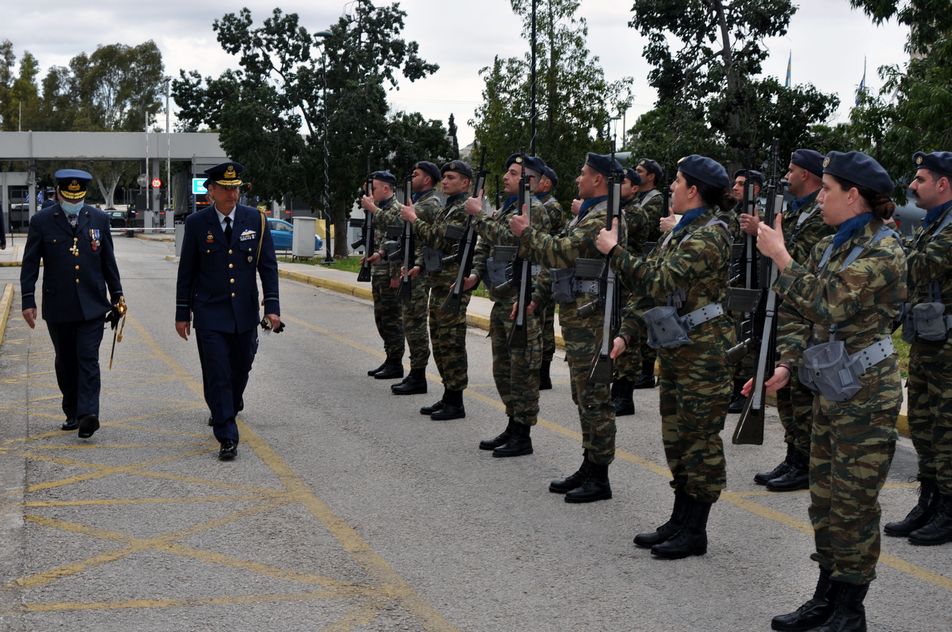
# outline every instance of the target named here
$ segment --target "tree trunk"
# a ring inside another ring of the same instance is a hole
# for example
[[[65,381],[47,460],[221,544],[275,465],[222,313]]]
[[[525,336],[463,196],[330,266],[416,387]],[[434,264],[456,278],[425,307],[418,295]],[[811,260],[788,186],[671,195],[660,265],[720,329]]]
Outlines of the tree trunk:
[[[728,119],[730,128],[727,130],[728,146],[733,151],[735,159],[739,158],[739,148],[732,145],[739,137],[741,130],[741,115],[740,108],[734,103],[737,97],[739,88],[739,78],[733,63],[729,28],[722,1],[716,0],[713,4],[721,36],[722,44],[721,55],[724,66],[727,86],[727,102],[732,105]]]

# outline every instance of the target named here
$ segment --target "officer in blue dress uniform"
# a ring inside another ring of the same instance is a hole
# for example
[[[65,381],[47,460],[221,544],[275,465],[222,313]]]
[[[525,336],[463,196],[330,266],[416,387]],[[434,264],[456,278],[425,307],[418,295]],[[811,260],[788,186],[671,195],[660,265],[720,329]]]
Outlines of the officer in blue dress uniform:
[[[233,460],[237,454],[239,436],[235,418],[243,405],[243,394],[257,349],[260,302],[255,273],[261,276],[265,317],[261,322],[262,326],[279,332],[283,327],[280,318],[277,264],[271,233],[263,214],[254,208],[237,204],[244,166],[232,160],[207,170],[205,183],[212,206],[187,217],[177,279],[175,327],[179,335],[186,340],[194,323],[203,376],[204,396],[211,413],[210,423],[220,445],[219,460]]]
[[[99,416],[100,381],[99,350],[107,317],[115,327],[119,319],[118,305],[123,294],[107,214],[84,203],[87,187],[93,176],[82,170],[64,169],[55,172],[57,203],[38,211],[30,221],[21,270],[22,314],[28,325],[34,329],[37,315],[35,288],[41,259],[44,265],[42,317],[46,322],[55,350],[55,370],[66,420],[61,427],[69,431],[78,429],[79,438],[88,438],[100,427]]]

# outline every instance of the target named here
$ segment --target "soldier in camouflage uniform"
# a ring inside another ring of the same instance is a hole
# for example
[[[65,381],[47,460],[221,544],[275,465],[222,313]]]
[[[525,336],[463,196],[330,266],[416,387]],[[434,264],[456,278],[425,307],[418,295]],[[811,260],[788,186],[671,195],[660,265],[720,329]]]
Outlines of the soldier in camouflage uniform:
[[[660,221],[669,214],[664,193],[661,189],[665,187],[664,171],[658,162],[650,159],[640,159],[634,169],[641,180],[638,189],[638,202],[647,220],[644,226],[644,234],[640,237],[631,236],[629,244],[642,238],[643,242],[642,252],[646,251],[646,244],[658,242],[661,238]],[[641,365],[640,374],[633,379],[633,389],[653,388],[655,384],[655,366],[658,353],[648,345],[646,331],[642,326],[638,346]],[[643,296],[635,304],[636,310],[645,311],[655,306],[651,296]]]
[[[411,280],[411,295],[409,301],[402,301],[402,321],[407,344],[410,352],[410,374],[401,382],[391,386],[392,393],[398,395],[422,394],[428,392],[425,372],[429,357],[429,337],[427,331],[427,309],[429,294],[429,288],[426,277],[422,273],[423,265],[421,240],[415,240],[414,265],[408,273]],[[412,202],[418,217],[431,224],[443,206],[435,187],[436,183],[440,180],[440,169],[432,162],[420,161],[414,167],[411,180]]]
[[[888,523],[883,531],[890,536],[909,537],[910,543],[918,545],[937,545],[952,541],[952,386],[952,345],[948,334],[952,322],[952,250],[952,152],[917,153],[913,157],[917,171],[910,188],[918,199],[917,204],[928,211],[908,246],[909,302],[903,337],[911,342],[908,383],[908,417],[911,436],[918,456],[918,477],[921,485],[919,502],[902,521]],[[922,331],[917,315],[930,308],[932,304],[933,332]]]
[[[596,309],[587,315],[579,314],[579,308],[598,299],[598,279],[576,279],[577,284],[569,289],[564,297],[553,291],[552,274],[560,275],[570,268],[576,268],[579,258],[602,259],[595,247],[595,237],[606,222],[609,173],[621,171],[621,165],[607,156],[589,153],[576,181],[582,202],[579,212],[559,238],[530,226],[528,218],[518,214],[509,221],[514,235],[521,238],[520,255],[539,261],[547,268],[541,271],[533,295],[533,301],[538,307],[559,299],[560,329],[565,342],[565,354],[570,371],[572,397],[578,408],[583,438],[584,455],[582,466],[574,473],[564,479],[552,481],[549,488],[550,492],[565,494],[565,501],[571,503],[591,502],[611,498],[612,493],[608,476],[608,467],[614,458],[615,446],[615,421],[607,384],[590,384],[588,379],[593,357],[599,351],[602,335],[603,315]]]
[[[603,230],[598,239],[599,251],[611,254],[612,265],[635,296],[650,294],[659,306],[644,315],[652,344],[659,348],[660,372],[660,408],[663,440],[675,497],[671,519],[653,532],[637,534],[634,541],[637,546],[650,547],[653,555],[671,560],[707,553],[706,528],[710,510],[726,484],[726,466],[721,438],[731,387],[731,375],[722,357],[735,341],[733,324],[721,305],[726,291],[732,240],[727,226],[717,215],[732,207],[727,174],[721,165],[709,158],[693,154],[679,160],[677,177],[671,187],[671,207],[682,219],[646,259],[638,259],[617,245],[615,230]],[[658,331],[669,331],[679,315],[683,324],[683,337],[665,339]],[[627,344],[637,332],[637,325],[630,318],[622,323],[621,335]],[[670,315],[653,326],[655,316],[664,313]]]
[[[792,153],[785,179],[789,184],[788,190],[795,198],[783,212],[782,226],[788,252],[795,261],[805,265],[817,242],[833,232],[833,228],[823,222],[817,199],[821,184],[823,155],[813,149],[798,149]],[[810,436],[812,428],[813,393],[803,385],[794,372],[789,384],[777,393],[778,412],[784,429],[787,452],[785,459],[773,469],[756,475],[754,481],[772,491],[791,491],[809,488],[809,470]],[[791,319],[803,321],[803,317],[792,306],[781,303],[778,307],[778,328],[782,328]],[[756,217],[741,215],[742,230],[757,229],[760,220]]]
[[[624,172],[621,189],[621,214],[625,221],[628,238],[626,247],[634,257],[642,257],[644,236],[648,231],[649,218],[638,202],[637,190],[642,180],[634,168],[627,168]],[[620,355],[613,363],[613,379],[611,389],[612,404],[616,418],[620,416],[631,415],[635,413],[633,398],[634,381],[640,377],[641,370],[639,353],[641,341],[633,339],[624,354]],[[620,300],[624,310],[632,309],[631,313],[624,316],[634,318],[638,317],[629,301],[631,294],[623,285],[620,294]]]
[[[500,210],[489,217],[482,214],[483,196],[468,199],[465,210],[474,217],[479,237],[472,273],[463,287],[468,290],[483,280],[489,290],[493,305],[490,318],[490,335],[492,351],[494,380],[501,399],[505,405],[508,423],[504,431],[494,438],[481,441],[478,448],[492,451],[493,457],[515,457],[533,453],[530,435],[531,427],[536,424],[539,407],[539,384],[542,353],[541,323],[537,314],[526,314],[527,343],[524,348],[511,348],[508,341],[515,323],[510,319],[519,289],[519,270],[498,247],[518,247],[519,241],[509,230],[509,220],[514,214],[527,212],[521,208],[521,180],[524,171],[529,181],[530,191],[534,189],[541,170],[541,161],[531,156],[514,154],[507,160],[503,183],[507,197]],[[531,196],[531,204],[528,211],[533,229],[549,233],[549,217],[542,204],[535,196]],[[505,269],[508,264],[514,276],[507,282]]]
[[[424,265],[430,290],[428,314],[429,329],[434,359],[443,382],[444,391],[440,400],[431,405],[422,407],[419,412],[436,420],[451,420],[465,417],[462,393],[468,384],[468,368],[465,342],[466,338],[466,310],[471,296],[471,292],[462,292],[459,313],[447,315],[440,307],[456,277],[459,263],[454,259],[448,258],[454,245],[445,235],[447,226],[465,226],[468,219],[464,209],[473,177],[472,168],[463,161],[453,160],[441,168],[443,193],[447,196],[444,206],[432,221],[428,221],[419,215],[412,204],[401,209],[401,218],[413,224],[414,233],[423,248]]]
[[[897,357],[892,347],[892,330],[906,296],[906,262],[899,236],[884,224],[896,209],[890,198],[894,184],[888,173],[872,158],[860,152],[830,152],[825,160],[823,182],[819,197],[824,222],[836,228],[836,234],[821,240],[804,266],[785,250],[782,233],[761,223],[758,234],[758,249],[775,261],[779,274],[773,289],[805,319],[788,321],[778,332],[779,362],[766,386],[769,393],[785,385],[795,366],[805,366],[801,374],[818,392],[814,400],[810,466],[810,518],[814,529],[816,552],[810,557],[820,565],[819,580],[813,597],[793,613],[773,617],[774,630],[866,631],[864,600],[869,584],[874,578],[880,547],[878,494],[886,479],[895,448],[895,426],[902,397]],[[844,384],[844,374],[851,376],[850,384]],[[814,355],[826,350],[816,363]]]
[[[735,247],[733,252],[731,278],[737,280],[736,287],[747,287],[748,263],[750,259],[750,288],[758,288],[757,272],[758,268],[756,245],[756,224],[760,211],[759,200],[764,182],[764,174],[758,171],[746,169],[739,169],[734,174],[732,195],[736,202],[734,210],[721,216],[729,225],[734,236]],[[728,412],[734,414],[742,412],[747,400],[741,392],[746,381],[755,371],[756,354],[751,352],[744,355],[734,368],[733,392]],[[746,340],[752,336],[752,329],[754,322],[753,314],[735,314],[734,313],[737,341]],[[748,181],[753,181],[753,199],[755,203],[756,214],[750,216],[743,207],[744,192]],[[742,223],[745,218],[748,229],[744,230]]]
[[[378,249],[375,253],[364,253],[371,265],[371,280],[375,322],[378,332],[384,343],[386,359],[378,368],[368,371],[368,375],[378,379],[391,379],[403,377],[404,334],[401,315],[402,311],[399,296],[399,289],[391,283],[390,265],[383,247],[389,226],[399,224],[399,205],[394,194],[396,177],[388,171],[377,171],[371,174],[372,194],[362,196],[361,205],[369,213],[373,214],[374,243]]]
[[[536,190],[536,196],[543,205],[548,215],[551,236],[558,236],[564,228],[567,222],[566,214],[552,192],[558,183],[557,175],[553,168],[547,165],[543,165],[541,174]],[[541,310],[540,316],[542,331],[543,350],[540,371],[540,390],[548,390],[552,388],[550,369],[556,346],[554,329],[555,311],[556,305],[551,303]]]

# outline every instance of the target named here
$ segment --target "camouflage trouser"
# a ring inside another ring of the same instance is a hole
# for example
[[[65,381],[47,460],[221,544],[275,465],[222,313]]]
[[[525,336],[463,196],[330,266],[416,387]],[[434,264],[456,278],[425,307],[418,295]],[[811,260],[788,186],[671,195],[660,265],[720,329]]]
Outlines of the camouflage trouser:
[[[733,378],[736,380],[746,380],[754,376],[756,372],[757,360],[757,349],[755,348],[747,353],[732,367],[733,371]],[[745,315],[732,313],[735,324],[736,341],[739,343],[751,337],[752,333],[753,322],[745,320]]]
[[[627,347],[625,352],[614,361],[613,366],[613,381],[624,379],[631,381],[635,381],[641,373],[641,363],[640,350],[642,337],[631,335],[631,344]],[[621,304],[626,306],[630,298],[630,292],[623,289],[620,296]]]
[[[918,456],[918,473],[920,479],[936,480],[941,494],[952,495],[952,366],[947,362],[925,363],[916,352],[914,343],[909,362],[908,391],[908,418],[911,437]]]
[[[409,301],[401,300],[402,318],[403,328],[410,356],[410,369],[425,369],[429,359],[429,340],[427,326],[428,289],[424,277],[421,275],[411,280],[411,296]]]
[[[777,392],[777,404],[780,420],[785,430],[785,442],[793,447],[798,452],[806,458],[810,453],[810,438],[812,429],[814,393],[801,384],[794,369],[791,373],[789,385]]]
[[[691,353],[692,346],[660,351],[659,405],[661,417],[662,438],[667,461],[673,477],[672,488],[683,490],[692,497],[703,502],[715,502],[726,485],[726,465],[720,432],[723,430],[732,389],[729,369],[725,366]]]
[[[388,360],[402,361],[404,350],[404,334],[401,315],[401,308],[399,296],[399,288],[389,288],[390,280],[388,276],[373,276],[371,280],[375,321],[378,333],[384,342],[384,347]]]
[[[601,320],[596,327],[576,327],[562,326],[562,333],[565,343],[565,356],[569,365],[572,397],[578,409],[583,439],[583,446],[588,452],[588,458],[593,462],[599,464],[610,464],[614,458],[616,428],[613,408],[611,403],[608,384],[589,384],[588,380],[594,355],[599,351],[601,343]]]
[[[446,297],[447,289],[433,286],[430,290],[428,313],[429,329],[434,359],[445,389],[455,391],[464,391],[468,384],[468,367],[466,351],[466,312],[471,296],[469,292],[461,294],[460,308],[458,314],[447,315],[441,311],[440,307]]]
[[[532,426],[536,424],[539,408],[539,370],[542,354],[542,341],[539,317],[527,316],[527,346],[523,349],[510,349],[508,342],[509,334],[515,323],[509,319],[513,303],[505,300],[496,302],[493,306],[490,319],[490,333],[493,361],[493,374],[495,383],[501,399],[506,407],[506,413],[517,423]]]
[[[541,318],[542,358],[542,362],[551,362],[556,348],[554,327],[555,313],[555,303],[551,303],[542,310]]]
[[[882,411],[868,412],[846,403],[840,405],[841,414],[824,413],[820,409],[818,398],[814,408],[813,430],[811,443],[810,480],[811,502],[809,512],[815,535],[816,552],[810,557],[823,568],[832,572],[833,579],[847,583],[864,584],[873,581],[880,550],[880,509],[878,495],[886,479],[895,448],[898,408]]]

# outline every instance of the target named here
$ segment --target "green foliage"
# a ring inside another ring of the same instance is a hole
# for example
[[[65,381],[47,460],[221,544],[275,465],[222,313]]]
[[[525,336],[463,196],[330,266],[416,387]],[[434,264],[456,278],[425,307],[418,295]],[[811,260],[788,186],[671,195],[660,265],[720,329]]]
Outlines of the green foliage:
[[[899,23],[909,25],[911,29],[907,49],[910,53],[919,54],[928,52],[932,46],[948,36],[952,29],[952,11],[947,0],[850,0],[850,5],[855,8],[860,8],[870,16],[877,25],[892,18],[896,18]]]
[[[588,151],[608,151],[610,141],[606,132],[609,122],[631,104],[630,78],[608,83],[597,57],[590,54],[585,42],[588,32],[585,20],[575,16],[580,3],[576,0],[539,0],[537,12],[537,102],[538,116],[536,151],[559,174],[559,186],[555,193],[557,198],[566,201],[576,196],[574,178]],[[512,153],[530,148],[530,50],[520,58],[494,58],[493,63],[479,71],[484,81],[483,100],[470,123],[475,129],[478,146],[486,148],[488,171],[501,174],[507,157]],[[523,19],[523,39],[530,41],[530,3],[512,0],[513,11]]]

